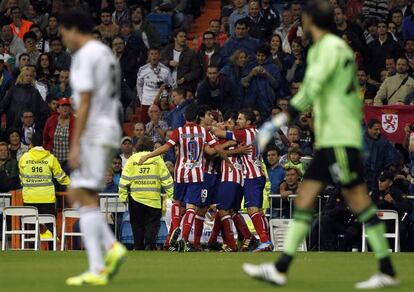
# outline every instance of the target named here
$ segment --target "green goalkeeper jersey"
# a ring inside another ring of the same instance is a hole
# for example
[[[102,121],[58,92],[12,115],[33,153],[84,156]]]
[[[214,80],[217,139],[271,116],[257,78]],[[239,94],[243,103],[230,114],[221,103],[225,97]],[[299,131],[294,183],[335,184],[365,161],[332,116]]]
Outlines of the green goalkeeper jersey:
[[[357,81],[356,66],[354,53],[350,47],[340,38],[332,34],[327,34],[310,48],[308,56],[307,67],[304,80],[299,91],[291,101],[291,105],[300,112],[304,111],[313,106],[314,113],[315,145],[316,149],[335,147],[339,146],[362,149],[362,128],[361,124],[362,116],[362,101],[359,95],[359,85]]]

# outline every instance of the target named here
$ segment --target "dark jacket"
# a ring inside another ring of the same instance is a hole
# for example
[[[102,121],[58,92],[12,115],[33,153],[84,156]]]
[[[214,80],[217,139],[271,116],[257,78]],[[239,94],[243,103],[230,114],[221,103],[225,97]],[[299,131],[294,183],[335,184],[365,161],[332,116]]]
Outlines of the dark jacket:
[[[120,63],[122,75],[122,80],[124,80],[129,87],[129,88],[133,90],[135,88],[137,79],[137,74],[139,66],[138,62],[137,57],[132,54],[127,50],[122,54],[122,55],[119,61]]]
[[[249,107],[256,108],[260,111],[263,120],[266,120],[269,116],[272,109],[275,104],[276,98],[276,94],[281,83],[281,74],[276,65],[274,65],[270,57],[268,58],[267,62],[260,66],[264,68],[270,75],[275,80],[276,84],[271,84],[269,77],[257,75],[251,79],[250,84],[242,101],[242,107],[245,108]],[[246,66],[245,75],[246,77],[252,71],[254,67],[259,66],[257,62],[253,62]]]
[[[185,119],[184,114],[187,107],[187,106],[193,102],[194,101],[190,99],[186,99],[182,104],[178,105],[166,115],[166,121],[170,128],[175,129],[184,125],[185,123]]]
[[[247,54],[252,60],[255,59],[256,52],[260,45],[261,45],[261,41],[250,36],[246,36],[246,37],[239,39],[232,37],[226,41],[221,51],[221,53],[222,61],[223,65],[229,64],[229,59],[236,50],[242,50],[246,52]]]
[[[0,192],[7,192],[11,190],[15,190],[19,188],[19,181],[18,164],[16,160],[12,158],[9,158],[4,164],[0,166]]]
[[[198,80],[199,80],[201,68],[200,67],[199,61],[195,52],[187,47],[181,52],[179,59],[179,64],[177,68],[177,80],[184,78],[185,82],[178,87],[194,92],[195,92]],[[174,48],[174,44],[170,44],[163,49],[161,53],[161,59],[164,64],[173,72],[174,68],[170,67],[169,63],[173,58],[174,54],[173,52]]]
[[[59,53],[61,54],[54,54],[53,52],[49,52],[49,54],[52,58],[53,59],[53,63],[57,71],[58,70],[59,71],[64,69],[68,70],[70,68],[71,62],[71,57],[68,53],[64,52]]]
[[[135,32],[137,32],[142,36],[143,32],[147,36],[148,42],[150,47],[154,47],[159,48],[161,44],[159,32],[155,29],[154,25],[146,19],[142,19],[142,20],[140,28]]]
[[[201,105],[206,104],[210,106],[214,109],[219,109],[223,114],[230,110],[237,111],[240,109],[241,102],[241,98],[238,94],[237,86],[232,81],[228,79],[224,76],[219,76],[219,80],[218,85],[214,86],[213,87],[207,79],[201,82],[197,90],[197,94],[198,104]]]
[[[237,91],[236,95],[237,94],[240,98],[242,100],[244,99],[245,91],[241,83],[241,78],[246,74],[244,69],[239,70],[236,66],[235,66],[231,64],[224,66],[220,71],[220,75],[225,76],[227,80],[233,81],[234,86],[235,84]]]
[[[210,61],[209,64],[205,64],[205,54],[206,50],[204,45],[203,43],[198,54],[201,70],[201,78],[205,78],[207,68],[209,65],[214,66],[220,67],[221,62],[220,49],[219,45],[215,46],[213,55],[210,57]]]
[[[2,72],[3,78],[3,80],[1,84],[0,85],[0,100],[4,97],[7,91],[8,90],[9,90],[12,85],[13,81],[13,77],[12,76],[8,71],[4,69]]]
[[[378,190],[378,180],[379,174],[390,166],[395,162],[397,158],[397,154],[395,149],[391,143],[384,138],[380,136],[379,140],[375,140],[369,137],[367,131],[364,136],[365,149],[364,168],[364,174],[369,190]]]
[[[261,13],[260,13],[256,19],[255,19],[248,15],[245,19],[248,21],[249,25],[249,35],[253,37],[262,41],[266,41],[268,37],[270,32],[270,28],[267,25],[266,20]]]
[[[409,200],[407,200],[401,190],[393,186],[388,189],[383,191],[378,190],[373,192],[371,196],[373,201],[377,206],[378,209],[389,210],[393,210],[398,212],[401,218],[405,213],[411,213],[413,208],[413,207]],[[387,194],[390,194],[394,201],[389,202],[384,199]]]
[[[21,124],[21,116],[23,110],[29,110],[33,112],[35,121],[39,129],[43,129],[43,127],[48,116],[49,110],[46,102],[42,98],[40,94],[36,88],[31,85],[19,84],[11,88],[5,97],[1,100],[0,105],[0,115],[6,112],[7,116],[7,127],[20,128]]]
[[[53,142],[54,144],[54,137],[59,118],[59,114],[56,112],[50,116],[46,122],[43,132],[43,148],[52,152],[54,147]],[[74,116],[71,112],[70,116],[69,127],[69,143],[71,140],[74,128],[74,124],[75,120]]]
[[[397,42],[394,41],[391,35],[388,35],[387,40],[381,45],[380,41],[377,39],[371,42],[368,46],[368,53],[366,57],[367,61],[368,68],[372,78],[378,81],[380,80],[380,75],[381,69],[385,68],[385,61],[387,56],[391,56],[396,59],[402,52]]]
[[[302,63],[298,65],[297,66],[294,72],[294,75],[292,81],[302,81],[305,75],[306,66],[305,55],[303,55],[302,58]],[[295,58],[293,54],[287,54],[284,59],[283,62],[283,68],[284,72],[283,75],[286,76],[287,72],[288,71],[294,66],[295,62]]]

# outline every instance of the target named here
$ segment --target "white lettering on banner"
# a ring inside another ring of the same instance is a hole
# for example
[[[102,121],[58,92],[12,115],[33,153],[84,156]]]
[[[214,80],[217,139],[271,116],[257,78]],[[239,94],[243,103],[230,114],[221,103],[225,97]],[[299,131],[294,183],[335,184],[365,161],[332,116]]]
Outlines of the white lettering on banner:
[[[397,131],[398,127],[398,120],[399,122],[398,115],[396,114],[382,114],[382,127],[385,132],[390,133],[394,133]]]

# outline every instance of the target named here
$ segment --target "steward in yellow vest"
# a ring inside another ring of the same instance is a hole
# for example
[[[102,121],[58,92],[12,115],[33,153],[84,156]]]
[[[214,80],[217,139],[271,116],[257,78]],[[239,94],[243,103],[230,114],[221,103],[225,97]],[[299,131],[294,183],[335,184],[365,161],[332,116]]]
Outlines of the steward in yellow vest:
[[[121,201],[128,202],[131,223],[134,239],[134,249],[139,250],[148,249],[152,250],[156,248],[156,238],[160,225],[162,201],[161,196],[162,188],[169,197],[173,192],[173,180],[162,158],[158,156],[148,160],[142,165],[137,164],[141,157],[153,150],[154,143],[147,137],[143,137],[138,140],[136,147],[137,153],[131,156],[128,160],[122,172],[119,187],[119,197]]]

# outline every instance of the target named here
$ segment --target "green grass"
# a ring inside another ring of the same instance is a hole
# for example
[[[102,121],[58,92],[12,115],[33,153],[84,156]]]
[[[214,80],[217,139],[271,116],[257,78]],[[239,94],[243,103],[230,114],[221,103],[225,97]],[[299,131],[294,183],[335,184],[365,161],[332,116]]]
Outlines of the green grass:
[[[129,252],[127,261],[116,278],[107,287],[89,287],[71,288],[64,285],[65,278],[80,273],[86,269],[86,255],[82,252],[45,252],[11,251],[6,253],[0,252],[0,291],[113,291],[117,292],[130,291],[169,291],[272,291],[352,291],[353,283],[366,278],[376,271],[376,261],[371,253],[300,253],[290,271],[288,287],[279,288],[247,278],[241,270],[241,263],[246,262],[258,263],[275,260],[276,254],[264,253],[260,254],[244,253],[188,253],[184,254],[163,252]],[[414,291],[414,253],[400,253],[393,256],[402,285],[399,289],[388,289],[385,291]]]

